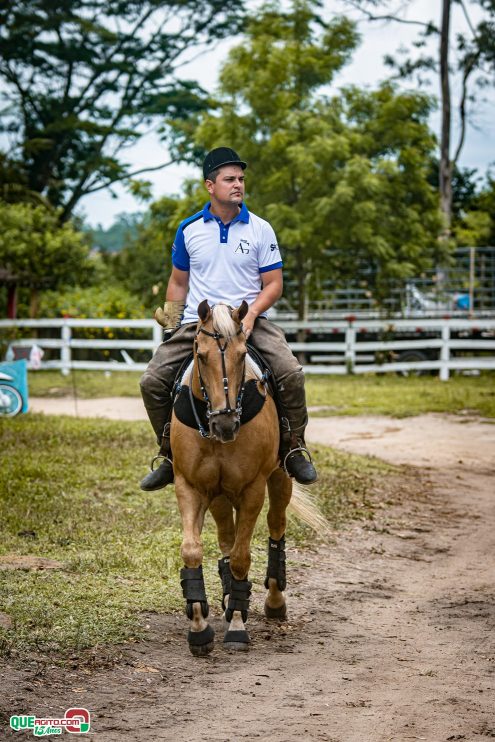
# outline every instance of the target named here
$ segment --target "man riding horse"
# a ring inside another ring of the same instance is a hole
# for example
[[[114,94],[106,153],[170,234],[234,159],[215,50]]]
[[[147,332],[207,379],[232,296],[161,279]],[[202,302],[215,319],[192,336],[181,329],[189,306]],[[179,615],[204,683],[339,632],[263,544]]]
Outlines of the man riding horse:
[[[142,397],[159,445],[162,463],[141,480],[141,489],[148,491],[160,489],[173,482],[174,477],[170,439],[170,425],[174,381],[178,371],[191,352],[198,322],[197,306],[206,299],[211,306],[223,300],[236,307],[245,299],[250,307],[241,326],[251,345],[260,352],[270,367],[276,382],[280,406],[284,410],[281,428],[280,460],[288,474],[302,484],[316,482],[317,473],[310,458],[305,457],[304,433],[307,423],[307,414],[303,370],[287,344],[283,331],[267,319],[266,312],[281,297],[283,285],[281,256],[274,231],[269,223],[249,211],[244,203],[244,171],[247,166],[231,148],[219,147],[208,153],[203,164],[203,175],[210,200],[201,211],[186,219],[179,225],[172,250],[172,270],[167,289],[165,306],[154,314],[158,322],[172,333],[157,349],[141,380]]]

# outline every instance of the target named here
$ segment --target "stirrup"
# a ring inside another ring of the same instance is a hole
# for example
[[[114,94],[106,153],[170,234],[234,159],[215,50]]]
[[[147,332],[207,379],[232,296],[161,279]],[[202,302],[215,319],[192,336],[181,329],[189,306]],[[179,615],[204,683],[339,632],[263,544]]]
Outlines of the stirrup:
[[[173,468],[173,462],[170,457],[159,453],[152,458],[150,465],[150,470],[153,471],[159,467],[155,466],[155,465],[158,460],[167,461],[169,461]]]
[[[290,456],[298,452],[305,453],[308,457],[309,463],[313,463],[312,457],[308,449],[304,446],[298,446],[298,447],[290,449],[288,453],[285,456],[282,464],[282,468],[288,476],[291,476],[287,470],[286,464]]]

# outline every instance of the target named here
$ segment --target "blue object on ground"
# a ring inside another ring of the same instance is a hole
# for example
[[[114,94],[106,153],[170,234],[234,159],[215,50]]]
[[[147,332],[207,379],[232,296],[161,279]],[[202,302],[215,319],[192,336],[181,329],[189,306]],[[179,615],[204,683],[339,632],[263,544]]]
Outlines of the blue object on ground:
[[[458,309],[463,310],[469,310],[470,308],[470,299],[469,294],[460,294],[462,295],[457,296],[456,302]]]
[[[12,387],[18,391],[22,398],[23,402],[21,412],[28,412],[28,387],[27,362],[25,359],[16,361],[0,363],[0,383],[7,387]],[[7,379],[3,378],[2,374],[10,378]]]

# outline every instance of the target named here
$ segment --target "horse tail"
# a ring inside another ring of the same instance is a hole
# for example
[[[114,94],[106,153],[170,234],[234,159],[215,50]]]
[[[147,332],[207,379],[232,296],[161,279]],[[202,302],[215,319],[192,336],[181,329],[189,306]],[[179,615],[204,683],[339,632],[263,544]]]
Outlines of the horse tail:
[[[292,487],[292,494],[289,506],[289,511],[299,519],[310,527],[320,536],[328,535],[331,530],[330,524],[316,503],[308,487],[299,484],[293,480]]]

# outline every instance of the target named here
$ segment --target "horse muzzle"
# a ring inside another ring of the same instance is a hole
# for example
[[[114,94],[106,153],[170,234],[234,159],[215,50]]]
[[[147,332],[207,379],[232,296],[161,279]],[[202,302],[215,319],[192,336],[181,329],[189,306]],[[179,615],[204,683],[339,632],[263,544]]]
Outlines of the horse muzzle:
[[[240,419],[238,413],[224,414],[211,415],[209,420],[210,434],[223,443],[234,441],[236,438],[240,429]]]

